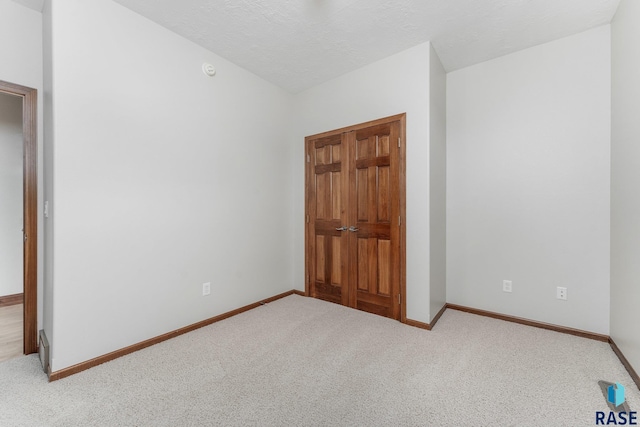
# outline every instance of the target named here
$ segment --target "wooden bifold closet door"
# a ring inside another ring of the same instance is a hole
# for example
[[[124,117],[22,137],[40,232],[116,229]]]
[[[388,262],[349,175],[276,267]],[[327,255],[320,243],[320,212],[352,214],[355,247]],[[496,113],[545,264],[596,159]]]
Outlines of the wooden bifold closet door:
[[[404,186],[404,127],[405,115],[403,114],[305,138],[306,158],[306,293],[310,296],[399,320],[404,320]]]

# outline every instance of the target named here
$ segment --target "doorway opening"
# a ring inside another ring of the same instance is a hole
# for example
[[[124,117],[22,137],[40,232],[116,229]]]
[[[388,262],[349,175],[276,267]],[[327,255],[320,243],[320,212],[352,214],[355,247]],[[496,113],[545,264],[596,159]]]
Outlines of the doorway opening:
[[[17,244],[22,246],[22,259],[16,262],[23,264],[20,273],[22,280],[21,293],[0,296],[0,305],[11,306],[22,304],[22,334],[23,340],[22,354],[29,354],[37,352],[37,235],[37,90],[23,86],[5,82],[0,80],[0,94],[6,96],[20,99],[22,104],[22,144],[18,148],[22,153],[22,196],[21,200],[22,208],[22,228],[15,231],[23,235],[18,235]],[[4,204],[11,201],[2,200],[0,203]]]

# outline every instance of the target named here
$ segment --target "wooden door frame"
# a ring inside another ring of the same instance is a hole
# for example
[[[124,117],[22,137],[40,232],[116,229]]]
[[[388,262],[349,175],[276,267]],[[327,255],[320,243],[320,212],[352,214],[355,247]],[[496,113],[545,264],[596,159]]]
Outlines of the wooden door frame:
[[[24,296],[23,305],[24,310],[23,331],[24,355],[38,352],[37,337],[37,242],[38,238],[37,229],[37,192],[38,188],[37,167],[37,90],[27,87],[10,83],[0,80],[0,92],[22,97],[23,101],[23,109],[22,113],[23,123],[23,214],[24,236],[23,257],[24,261],[23,292]]]
[[[305,163],[305,258],[305,296],[311,296],[310,261],[310,243],[312,236],[310,236],[309,199],[313,169],[308,161],[310,154],[307,149],[308,141],[358,130],[374,126],[395,122],[400,122],[399,178],[400,244],[400,251],[399,255],[400,261],[400,281],[399,285],[400,293],[400,321],[405,324],[407,319],[406,312],[406,113],[400,114],[358,124],[305,137],[304,143]]]

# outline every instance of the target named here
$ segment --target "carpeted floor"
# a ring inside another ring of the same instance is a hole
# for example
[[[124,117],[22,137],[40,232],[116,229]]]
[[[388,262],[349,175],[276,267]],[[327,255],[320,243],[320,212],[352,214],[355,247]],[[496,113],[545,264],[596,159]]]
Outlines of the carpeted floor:
[[[609,411],[597,381],[617,381],[625,385],[631,411],[640,409],[640,393],[608,344],[449,310],[430,332],[345,307],[294,295],[59,381],[48,384],[35,355],[0,363],[0,426],[301,426],[310,425],[333,426],[593,426],[596,411]]]

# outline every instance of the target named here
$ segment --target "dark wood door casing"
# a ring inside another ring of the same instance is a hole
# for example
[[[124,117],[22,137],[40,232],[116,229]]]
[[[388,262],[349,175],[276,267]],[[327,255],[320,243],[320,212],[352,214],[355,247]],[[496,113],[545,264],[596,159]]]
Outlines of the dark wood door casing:
[[[405,240],[406,232],[405,209],[406,204],[405,141],[406,114],[385,118],[311,136],[305,138],[305,202],[306,206],[305,261],[305,289],[307,295],[396,319],[406,322],[406,305]],[[352,231],[341,229],[352,227]]]
[[[23,286],[24,290],[24,355],[38,352],[37,336],[37,218],[37,89],[30,88],[6,82],[0,80],[0,92],[23,97],[23,141],[24,146],[23,159],[23,182],[24,244],[23,248],[24,268]]]

